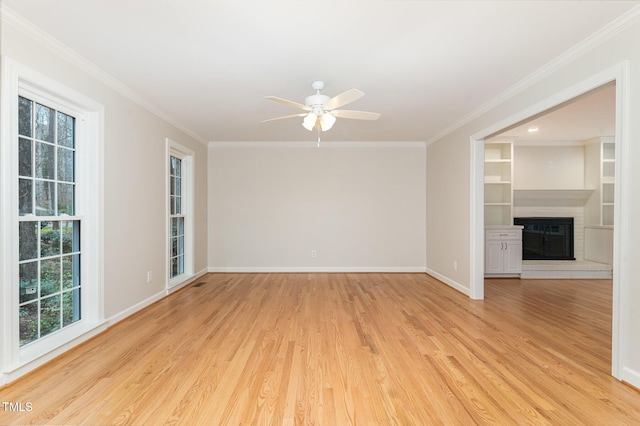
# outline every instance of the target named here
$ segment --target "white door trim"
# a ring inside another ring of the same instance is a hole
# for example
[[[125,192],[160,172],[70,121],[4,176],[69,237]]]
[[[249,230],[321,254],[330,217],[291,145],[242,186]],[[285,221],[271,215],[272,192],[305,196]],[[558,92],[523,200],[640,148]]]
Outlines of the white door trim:
[[[471,246],[470,261],[471,269],[470,296],[474,299],[484,299],[484,246],[483,242],[484,222],[484,140],[507,128],[608,83],[616,81],[616,120],[615,149],[616,173],[614,222],[613,289],[612,324],[612,375],[621,380],[623,367],[627,364],[629,323],[630,306],[628,302],[629,284],[628,259],[627,259],[629,215],[628,210],[629,197],[626,182],[629,171],[628,151],[629,147],[629,121],[628,113],[629,85],[628,81],[629,69],[628,61],[624,61],[563,90],[558,93],[508,117],[472,135],[470,139],[471,147],[471,205],[470,212]]]

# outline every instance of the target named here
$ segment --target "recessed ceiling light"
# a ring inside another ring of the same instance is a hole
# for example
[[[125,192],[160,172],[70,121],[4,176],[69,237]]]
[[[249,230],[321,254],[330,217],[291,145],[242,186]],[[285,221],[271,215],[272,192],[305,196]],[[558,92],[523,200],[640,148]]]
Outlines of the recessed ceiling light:
[[[537,133],[539,130],[539,128],[535,126],[531,126],[533,127],[529,127],[528,130],[529,133]]]

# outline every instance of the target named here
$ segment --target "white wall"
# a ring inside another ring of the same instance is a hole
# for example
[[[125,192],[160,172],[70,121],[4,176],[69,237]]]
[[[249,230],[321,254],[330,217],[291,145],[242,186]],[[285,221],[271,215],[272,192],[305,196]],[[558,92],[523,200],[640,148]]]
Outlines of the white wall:
[[[486,129],[500,130],[495,126],[568,89],[613,67],[620,70],[620,64],[627,60],[629,72],[623,95],[628,117],[622,137],[627,141],[626,150],[622,158],[632,164],[640,160],[640,121],[634,118],[640,116],[640,50],[637,43],[640,38],[640,24],[636,15],[635,21],[592,46],[579,56],[575,50],[567,61],[545,69],[545,73],[530,79],[503,101],[477,115],[453,132],[429,145],[427,149],[427,182],[442,181],[447,185],[427,184],[427,208],[427,268],[462,286],[469,292],[476,273],[478,263],[476,258],[470,259],[471,247],[478,248],[475,236],[468,232],[459,232],[452,237],[441,230],[459,227],[466,231],[473,209],[471,187],[470,158],[478,153],[470,139]],[[624,232],[627,244],[620,247],[620,268],[615,272],[620,284],[621,313],[624,317],[623,328],[614,330],[614,340],[619,343],[620,356],[614,363],[614,367],[623,379],[640,388],[640,291],[636,277],[640,276],[640,263],[632,260],[640,258],[640,223],[629,220]],[[615,200],[622,215],[628,218],[640,217],[640,174],[640,167],[630,167],[619,187],[629,194],[626,201]],[[468,260],[458,262],[459,271],[452,271],[451,264],[462,256]],[[452,205],[457,212],[453,215],[450,210],[437,208],[442,205]]]
[[[165,190],[167,160],[165,142],[167,137],[195,151],[196,184],[195,189],[196,206],[195,221],[195,271],[206,271],[207,253],[206,233],[207,221],[205,208],[207,196],[206,185],[207,154],[205,145],[130,99],[134,96],[121,88],[116,90],[108,78],[54,42],[50,43],[26,27],[16,28],[2,21],[1,35],[2,39],[1,51],[3,58],[8,57],[85,96],[104,106],[104,294],[103,303],[105,320],[122,318],[166,293],[167,272],[165,226],[167,204]],[[147,271],[153,271],[153,282],[147,283]],[[13,284],[2,282],[2,287]]]
[[[613,230],[611,227],[595,226],[585,226],[584,231],[584,257],[586,260],[608,264],[613,264]]]
[[[426,184],[427,198],[426,232],[427,236],[427,272],[465,293],[469,295],[470,289],[469,281],[470,261],[469,185],[470,177],[470,153],[467,145],[457,143],[438,143],[427,146]]]
[[[585,147],[581,145],[521,145],[514,143],[514,162],[513,183],[514,189],[585,189]],[[550,206],[541,201],[539,206],[514,206],[513,217],[574,217],[574,255],[577,260],[584,260],[584,206]]]
[[[585,163],[585,153],[584,146],[523,146],[515,142],[514,147],[514,160],[513,183],[514,189],[584,189]]]
[[[281,271],[304,270],[327,271],[425,271],[425,147],[423,143],[348,143],[322,142],[319,148],[313,143],[211,143],[209,150],[209,270],[254,271]]]

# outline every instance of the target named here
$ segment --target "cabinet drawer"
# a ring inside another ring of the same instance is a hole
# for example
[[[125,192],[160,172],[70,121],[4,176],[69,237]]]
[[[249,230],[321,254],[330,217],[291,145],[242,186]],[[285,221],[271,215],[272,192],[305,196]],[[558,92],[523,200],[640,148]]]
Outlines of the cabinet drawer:
[[[521,240],[522,230],[518,228],[516,229],[504,229],[486,230],[485,236],[486,240],[502,240],[500,241],[509,240]]]

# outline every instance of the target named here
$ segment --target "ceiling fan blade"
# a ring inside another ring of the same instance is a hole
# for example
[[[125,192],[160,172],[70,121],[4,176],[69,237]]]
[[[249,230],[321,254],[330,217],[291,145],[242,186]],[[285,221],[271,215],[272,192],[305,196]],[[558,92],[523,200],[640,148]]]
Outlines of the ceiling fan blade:
[[[307,113],[301,113],[299,114],[290,115],[264,120],[262,120],[261,123],[264,123],[269,122],[282,120],[292,118],[299,117],[303,117],[307,115]]]
[[[309,111],[311,108],[305,105],[296,102],[281,98],[273,96],[266,96],[265,99],[266,99],[280,103]]]
[[[342,106],[352,102],[360,98],[366,94],[359,90],[354,88],[344,92],[332,98],[323,105],[324,110],[331,110]]]
[[[376,120],[382,115],[379,113],[367,112],[363,111],[345,110],[334,110],[329,113],[339,118],[355,119],[362,120]]]

